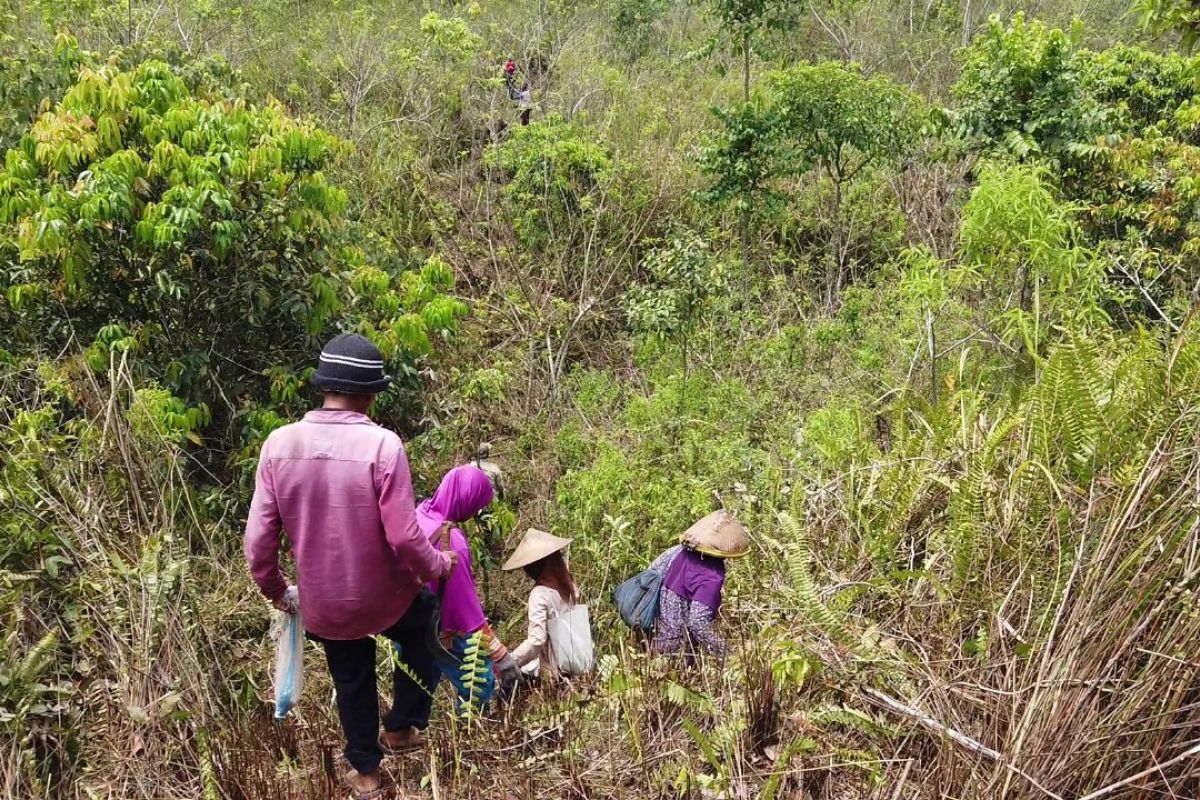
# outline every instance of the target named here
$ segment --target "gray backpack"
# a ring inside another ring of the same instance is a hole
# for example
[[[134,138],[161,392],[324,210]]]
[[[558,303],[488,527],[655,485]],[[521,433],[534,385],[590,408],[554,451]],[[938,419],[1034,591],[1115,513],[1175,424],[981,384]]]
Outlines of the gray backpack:
[[[619,585],[613,592],[614,599],[620,614],[625,623],[635,631],[648,635],[652,635],[659,610],[659,595],[663,577],[655,571],[647,569]]]

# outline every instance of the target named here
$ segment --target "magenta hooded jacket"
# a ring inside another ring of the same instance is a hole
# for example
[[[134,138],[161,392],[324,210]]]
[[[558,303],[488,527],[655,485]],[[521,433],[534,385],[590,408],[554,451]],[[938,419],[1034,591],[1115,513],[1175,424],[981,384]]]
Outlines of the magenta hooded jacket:
[[[473,464],[454,468],[444,476],[435,494],[417,506],[417,523],[426,537],[434,537],[446,522],[453,524],[466,522],[490,504],[493,497],[493,487],[486,474]],[[459,555],[457,563],[446,583],[441,616],[441,628],[444,633],[470,634],[485,626],[486,618],[474,582],[470,548],[464,532],[453,526],[450,532],[450,547]],[[429,584],[429,589],[436,593],[440,582],[434,581]],[[441,547],[440,540],[434,542],[435,547]]]

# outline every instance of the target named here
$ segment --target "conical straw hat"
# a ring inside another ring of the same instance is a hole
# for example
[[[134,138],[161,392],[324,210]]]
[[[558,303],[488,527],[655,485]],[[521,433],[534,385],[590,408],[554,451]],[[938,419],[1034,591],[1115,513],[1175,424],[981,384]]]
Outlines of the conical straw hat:
[[[502,570],[514,570],[528,565],[565,548],[571,543],[572,539],[562,538],[537,529],[529,528],[513,553],[503,566]]]
[[[682,534],[681,543],[690,548],[706,554],[722,558],[735,558],[743,556],[749,551],[750,545],[749,535],[741,523],[725,510],[719,510],[698,521]]]

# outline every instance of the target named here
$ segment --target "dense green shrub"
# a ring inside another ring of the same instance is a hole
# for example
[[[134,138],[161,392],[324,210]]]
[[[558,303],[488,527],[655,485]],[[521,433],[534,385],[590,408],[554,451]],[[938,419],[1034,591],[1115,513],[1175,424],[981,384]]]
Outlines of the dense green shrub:
[[[0,170],[0,249],[7,258],[0,279],[7,305],[0,311],[20,346],[39,352],[73,342],[92,343],[88,361],[101,370],[112,360],[130,359],[138,371],[190,403],[208,403],[227,437],[231,418],[244,401],[265,400],[269,370],[309,365],[315,343],[341,325],[373,335],[394,367],[413,375],[412,363],[430,350],[430,334],[451,331],[466,308],[444,295],[453,278],[445,264],[433,258],[415,272],[389,254],[386,242],[353,231],[343,217],[347,194],[327,181],[323,172],[345,149],[345,144],[309,123],[290,119],[277,104],[259,106],[194,92],[165,63],[149,60],[128,71],[110,64],[82,67],[78,81],[53,108],[39,116]]]
[[[1076,202],[1082,239],[1102,254],[1109,278],[1134,300],[1115,312],[1155,318],[1182,316],[1195,277],[1188,265],[1200,248],[1200,209],[1194,177],[1200,165],[1198,100],[1200,60],[1121,46],[1100,52],[1076,49],[1065,33],[1019,16],[1008,27],[993,19],[986,33],[966,50],[964,71],[954,90],[962,129],[982,150],[1044,162],[1067,200]]]
[[[1020,156],[1041,152],[1052,157],[1061,155],[1069,146],[1087,142],[1096,130],[1096,111],[1088,96],[1083,93],[1072,42],[1066,33],[1018,13],[1007,26],[997,17],[992,18],[985,29],[964,52],[962,74],[952,90],[957,104],[955,114],[961,133],[991,148],[1002,149]]]
[[[535,249],[545,249],[555,240],[569,240],[579,230],[604,221],[611,222],[614,210],[608,196],[615,189],[616,169],[611,153],[580,127],[557,117],[550,117],[529,126],[521,128],[503,143],[489,151],[489,163],[503,170],[509,179],[503,191],[510,204],[514,228],[524,244]]]

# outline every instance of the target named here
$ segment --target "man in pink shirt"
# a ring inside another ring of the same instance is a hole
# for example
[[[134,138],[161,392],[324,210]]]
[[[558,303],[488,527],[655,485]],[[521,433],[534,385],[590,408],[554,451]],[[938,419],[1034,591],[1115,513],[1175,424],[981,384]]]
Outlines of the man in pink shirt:
[[[312,383],[324,392],[324,407],[272,433],[262,447],[244,545],[251,573],[263,593],[278,608],[291,611],[296,593],[307,634],[323,645],[336,692],[339,718],[347,739],[345,755],[354,770],[346,777],[357,797],[374,797],[382,790],[379,766],[384,754],[420,746],[419,731],[427,726],[439,671],[426,642],[438,602],[422,585],[450,575],[458,554],[436,551],[417,525],[409,467],[400,437],[374,424],[366,415],[374,396],[390,385],[379,350],[364,337],[345,333],[332,339],[322,352]],[[383,720],[384,732],[380,738],[374,634],[381,634],[401,646],[408,669],[394,669],[392,707]],[[280,534],[286,531],[296,568],[298,592],[291,592],[279,562]]]

